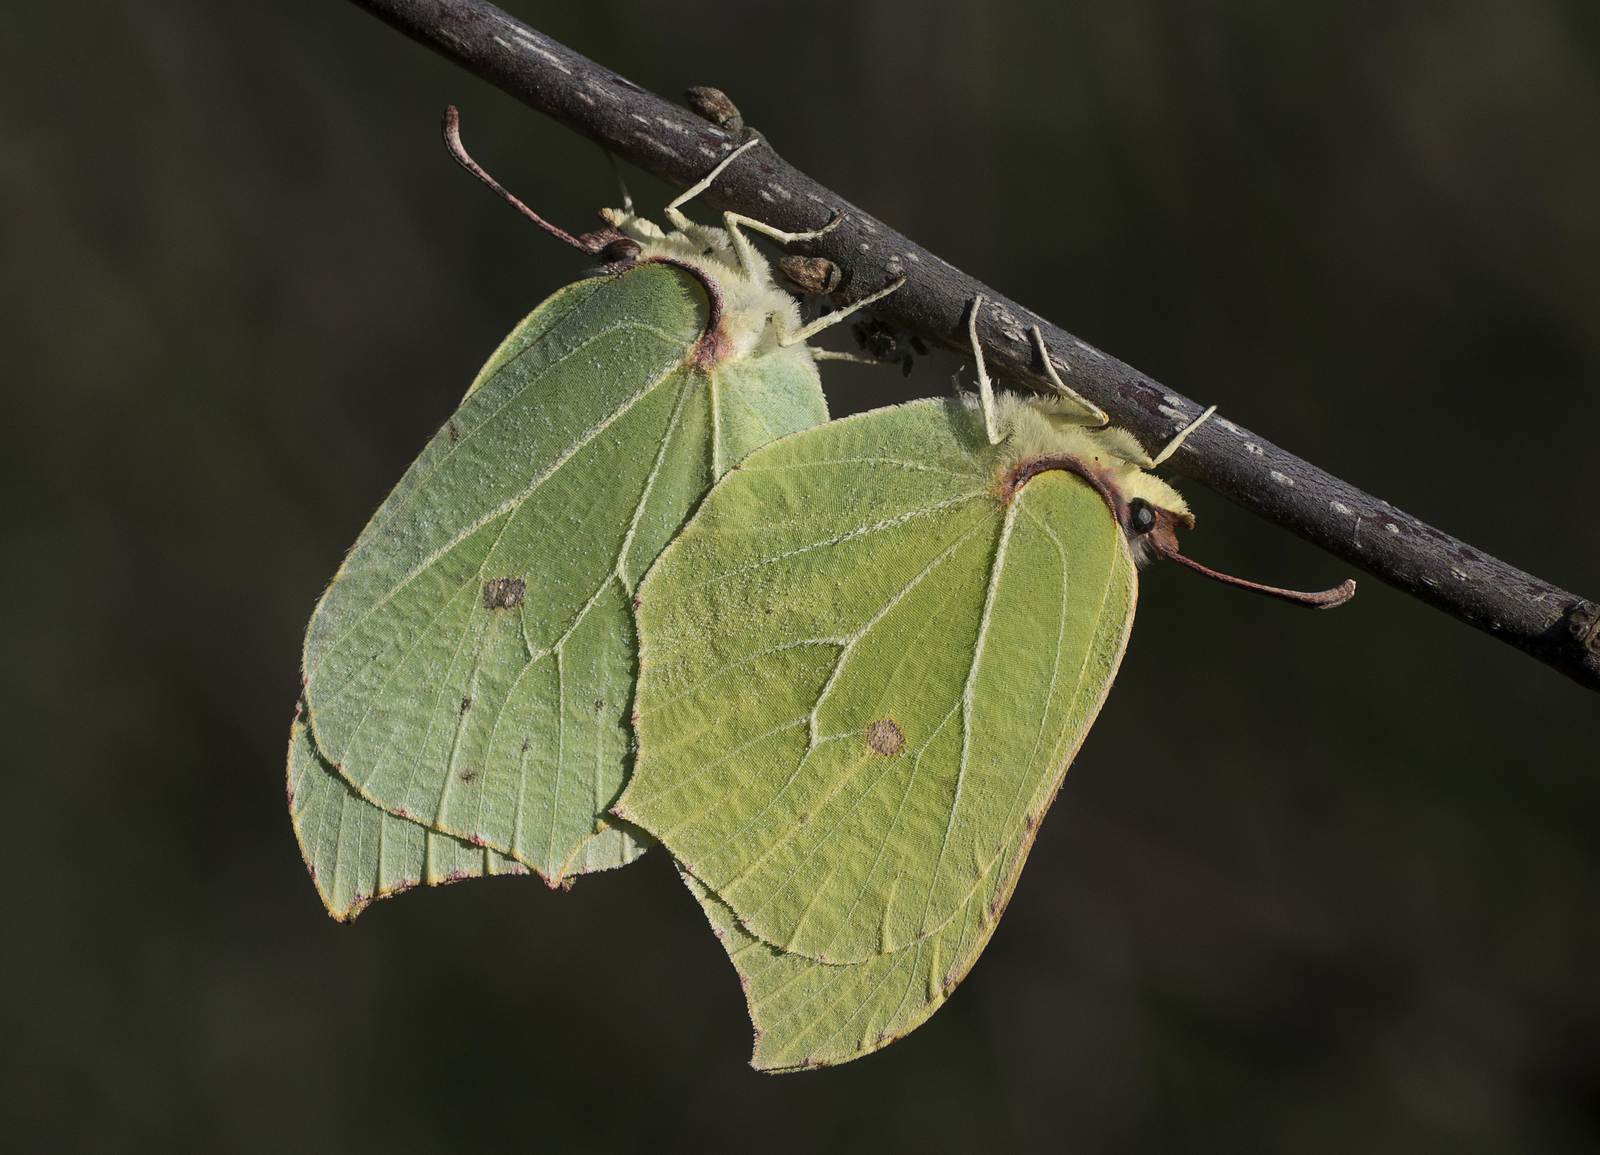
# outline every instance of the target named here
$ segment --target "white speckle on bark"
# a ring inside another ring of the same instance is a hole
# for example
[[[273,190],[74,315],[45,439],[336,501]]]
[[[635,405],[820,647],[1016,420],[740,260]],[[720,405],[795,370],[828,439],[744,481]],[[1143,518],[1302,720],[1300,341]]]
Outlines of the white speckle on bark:
[[[1338,501],[1332,501],[1329,506],[1336,512],[1349,516],[1352,512],[1351,508]]]
[[[867,253],[870,249],[870,244],[863,242],[857,245],[860,252]]]
[[[1387,522],[1385,526],[1386,531],[1397,536],[1400,531],[1398,526],[1392,522]]]
[[[650,147],[659,153],[677,160],[677,155],[671,148],[648,133],[638,132],[634,136],[639,142]]]
[[[1276,470],[1271,470],[1269,476],[1276,482],[1280,484],[1292,487],[1296,484],[1293,479]]]
[[[518,31],[516,35],[518,40],[531,51],[544,58],[565,75],[571,75],[571,71],[558,56],[544,48],[534,41],[525,33]]]
[[[1257,456],[1264,456],[1264,450],[1259,446],[1252,442],[1247,442],[1244,447],[1247,453]]]

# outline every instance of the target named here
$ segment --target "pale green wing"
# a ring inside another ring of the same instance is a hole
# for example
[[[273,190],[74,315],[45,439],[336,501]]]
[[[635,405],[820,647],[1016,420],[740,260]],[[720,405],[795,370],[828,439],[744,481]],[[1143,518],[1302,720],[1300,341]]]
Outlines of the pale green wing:
[[[330,913],[342,921],[350,921],[374,900],[423,884],[434,885],[485,875],[529,873],[527,868],[513,859],[389,814],[368,802],[322,760],[307,728],[296,720],[291,729],[288,762],[288,789],[291,817],[306,865]]]
[[[731,360],[718,365],[709,375],[714,423],[712,455],[713,477],[721,477],[726,471],[754,451],[790,433],[816,426],[827,420],[816,367],[809,356],[795,356],[787,352]],[[669,539],[662,541],[649,556],[652,562]]]
[[[991,935],[1010,893],[999,888],[1003,879],[1015,879],[1015,872],[996,870],[941,929],[902,950],[853,964],[828,965],[782,950],[756,938],[743,927],[732,909],[691,875],[684,875],[738,972],[756,1034],[751,1065],[765,1071],[782,1072],[843,1063],[872,1052],[911,1032],[939,1008],[965,975]]]
[[[614,811],[661,839],[684,867],[733,909],[746,929],[768,944],[827,964],[857,963],[906,948],[940,930],[985,886],[1008,891],[1022,859],[1003,855],[1037,821],[1105,697],[1131,626],[1137,582],[1129,549],[1102,498],[1076,473],[1038,474],[1007,503],[995,481],[1001,465],[973,414],[958,403],[919,402],[840,421],[786,439],[754,454],[719,484],[646,580],[639,594],[640,663],[635,774]]]
[[[899,950],[847,965],[822,963],[771,945],[747,931],[732,908],[691,875],[684,875],[737,970],[756,1032],[752,1066],[777,1073],[846,1062],[870,1053],[911,1032],[939,1008],[972,967],[991,936],[1012,893],[1043,816],[1060,784],[1060,775],[1044,782],[1028,804],[1019,836],[1004,847],[995,866],[943,927]],[[1064,753],[1063,771],[1101,705],[1086,695],[1078,695],[1062,727],[1074,745]],[[1092,652],[1084,681],[1109,684],[1120,656],[1120,648],[1103,647]]]
[[[322,600],[308,630],[303,663],[311,730],[322,755],[368,799],[389,811],[513,856],[553,882],[626,861],[640,849],[636,832],[619,831],[605,813],[622,788],[629,751],[627,721],[636,666],[630,600],[636,583],[715,478],[718,445],[756,442],[827,419],[814,367],[782,355],[782,403],[763,412],[771,428],[754,431],[741,407],[748,392],[688,363],[708,317],[704,291],[688,272],[650,263],[620,276],[571,285],[542,306],[497,351],[457,411],[375,515]]]
[[[514,360],[543,338],[553,327],[575,309],[580,307],[605,286],[606,280],[602,278],[590,278],[560,288],[541,303],[511,331],[481,369],[464,395],[463,401],[496,376],[507,363]]]

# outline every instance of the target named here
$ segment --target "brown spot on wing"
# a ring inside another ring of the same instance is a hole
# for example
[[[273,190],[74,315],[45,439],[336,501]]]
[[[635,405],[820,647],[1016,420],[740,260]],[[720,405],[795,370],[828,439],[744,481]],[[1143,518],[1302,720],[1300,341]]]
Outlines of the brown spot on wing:
[[[520,578],[505,577],[493,579],[484,584],[482,599],[484,608],[489,610],[516,608],[523,604],[526,588],[526,582]]]
[[[865,742],[873,752],[886,757],[898,753],[905,743],[904,733],[896,723],[889,719],[879,719],[869,724],[864,733]]]

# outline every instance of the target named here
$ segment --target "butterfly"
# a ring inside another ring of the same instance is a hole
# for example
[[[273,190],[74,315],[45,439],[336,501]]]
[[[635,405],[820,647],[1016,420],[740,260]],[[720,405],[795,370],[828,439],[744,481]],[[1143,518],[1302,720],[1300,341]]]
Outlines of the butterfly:
[[[1319,595],[1272,589],[1213,573],[1179,554],[1177,532],[1194,524],[1184,498],[1151,472],[1199,422],[1189,425],[1154,459],[1123,429],[1087,425],[1105,416],[1063,386],[1053,399],[992,392],[973,329],[979,398],[916,401],[815,426],[760,448],[723,478],[649,572],[638,593],[639,679],[633,719],[639,747],[631,780],[612,813],[657,837],[675,858],[739,972],[756,1030],[755,1067],[781,1071],[848,1061],[904,1035],[934,1012],[969,969],[994,931],[1045,814],[1110,689],[1134,622],[1138,564],[1159,555],[1222,579],[1312,607],[1336,606],[1354,594],[1353,581]]]

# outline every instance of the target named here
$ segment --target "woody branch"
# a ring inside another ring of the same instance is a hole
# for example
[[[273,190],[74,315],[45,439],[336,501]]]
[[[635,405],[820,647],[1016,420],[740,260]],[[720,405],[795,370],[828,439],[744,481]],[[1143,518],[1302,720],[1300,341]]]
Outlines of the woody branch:
[[[1375,577],[1527,653],[1591,689],[1600,690],[1600,607],[1498,560],[1356,488],[1227,420],[1218,417],[1201,426],[1168,462],[1169,467]],[[1028,332],[1036,324],[1069,385],[1150,446],[1162,443],[1201,412],[1202,407],[961,272],[803,174],[763,144],[736,161],[701,198],[713,209],[738,211],[792,233],[819,229],[842,211],[843,223],[819,239],[790,248],[798,254],[829,259],[844,272],[834,302],[845,305],[904,277],[905,287],[869,307],[873,314],[963,356],[969,355],[966,324],[971,301],[984,297],[976,328],[990,367],[1021,386],[1054,392]],[[518,99],[677,188],[689,188],[744,138],[658,97],[516,20],[485,0],[353,0],[361,7]]]

